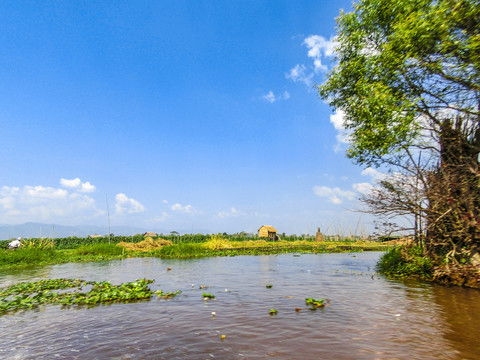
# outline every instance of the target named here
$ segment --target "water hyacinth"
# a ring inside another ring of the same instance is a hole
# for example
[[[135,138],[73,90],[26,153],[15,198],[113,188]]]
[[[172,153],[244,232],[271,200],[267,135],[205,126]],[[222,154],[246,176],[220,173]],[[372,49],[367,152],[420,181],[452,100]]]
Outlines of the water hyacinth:
[[[310,297],[305,299],[306,303],[306,305],[308,305],[310,306],[310,310],[316,310],[317,308],[321,308],[325,307],[325,303],[326,299],[320,299],[310,298]]]
[[[93,305],[102,303],[123,302],[128,302],[146,300],[150,300],[154,293],[149,286],[155,280],[142,279],[118,285],[112,285],[109,281],[100,282],[75,279],[50,279],[33,282],[27,282],[21,283],[0,289],[0,312],[11,310],[28,309],[48,304],[58,304],[66,306],[78,305]],[[180,291],[168,293],[161,291],[157,291],[156,294],[165,298],[169,298],[177,295]],[[86,292],[80,291],[87,285],[91,286],[90,291]],[[56,291],[75,287],[76,291],[64,291],[60,292]]]

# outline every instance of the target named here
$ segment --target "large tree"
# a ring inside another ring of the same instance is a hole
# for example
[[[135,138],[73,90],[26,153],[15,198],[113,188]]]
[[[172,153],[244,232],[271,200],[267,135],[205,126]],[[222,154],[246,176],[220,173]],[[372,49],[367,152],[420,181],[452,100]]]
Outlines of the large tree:
[[[417,187],[414,200],[419,202],[416,206],[410,203],[412,192],[403,190],[404,200],[394,194],[402,193],[401,182],[386,183],[386,191],[391,196],[409,205],[415,215],[423,213],[427,221],[427,251],[444,259],[455,261],[473,261],[479,258],[480,244],[480,169],[479,165],[480,143],[480,0],[359,0],[351,13],[341,13],[337,21],[336,65],[323,85],[318,86],[319,95],[344,114],[344,126],[350,134],[350,144],[347,155],[362,165],[387,166],[391,169],[400,168],[406,173],[415,174]]]

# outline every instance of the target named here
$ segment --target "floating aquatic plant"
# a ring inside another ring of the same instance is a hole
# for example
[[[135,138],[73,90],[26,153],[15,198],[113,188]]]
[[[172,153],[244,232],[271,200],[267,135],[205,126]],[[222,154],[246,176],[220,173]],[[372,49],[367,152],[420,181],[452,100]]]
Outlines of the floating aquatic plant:
[[[310,306],[310,310],[316,310],[317,308],[321,308],[325,307],[325,303],[326,299],[305,298],[306,302],[307,303],[305,304]]]
[[[161,290],[159,290],[154,293],[158,296],[158,297],[166,299],[172,298],[182,293],[181,289],[174,292],[165,292]]]
[[[142,279],[118,285],[113,285],[107,281],[102,282],[88,281],[76,279],[50,279],[33,282],[25,282],[0,289],[0,312],[4,311],[13,310],[34,308],[46,304],[58,304],[66,306],[79,305],[93,305],[102,303],[121,302],[127,302],[145,300],[150,300],[153,293],[149,286],[155,280]],[[81,292],[82,288],[87,285],[91,285],[90,292]],[[180,292],[165,293],[161,292],[164,296],[172,297]],[[56,291],[69,288],[77,288],[73,291]]]
[[[278,310],[272,308],[272,309],[269,310],[269,314],[272,315],[276,315],[278,312]]]
[[[270,284],[267,284],[266,287],[268,289],[272,288],[274,286]]]
[[[214,299],[215,297],[216,296],[209,293],[202,293],[203,298],[206,300],[210,299]]]

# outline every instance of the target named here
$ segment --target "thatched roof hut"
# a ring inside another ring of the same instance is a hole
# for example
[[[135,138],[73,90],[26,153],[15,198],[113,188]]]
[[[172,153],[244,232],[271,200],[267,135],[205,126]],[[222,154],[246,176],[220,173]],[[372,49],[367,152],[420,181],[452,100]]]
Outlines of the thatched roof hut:
[[[273,226],[269,225],[262,225],[258,230],[258,236],[262,238],[263,238],[267,237],[272,239],[275,240],[278,238],[277,231]]]
[[[145,232],[143,236],[146,237],[157,237],[158,235],[154,232]]]

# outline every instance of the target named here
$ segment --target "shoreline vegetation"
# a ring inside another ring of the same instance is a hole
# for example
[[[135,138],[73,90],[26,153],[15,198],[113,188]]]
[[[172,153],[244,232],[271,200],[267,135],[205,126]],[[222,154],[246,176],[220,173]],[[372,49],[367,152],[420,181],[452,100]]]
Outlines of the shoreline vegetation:
[[[86,238],[73,237],[69,238],[45,239],[34,238],[24,240],[22,247],[16,250],[7,250],[8,241],[0,241],[0,271],[11,271],[39,266],[78,262],[97,262],[139,257],[154,257],[166,259],[186,259],[221,256],[258,255],[289,253],[327,253],[377,251],[385,252],[376,265],[375,271],[387,277],[399,279],[404,278],[412,278],[447,285],[454,285],[475,288],[480,288],[480,272],[477,267],[464,265],[445,264],[426,255],[422,246],[410,239],[398,239],[383,241],[379,239],[375,241],[368,238],[356,236],[324,236],[323,241],[315,241],[315,237],[285,237],[280,240],[271,240],[264,238],[239,237],[227,234],[207,235],[200,234],[190,235],[170,235],[154,237],[141,235]]]
[[[443,258],[428,256],[423,246],[413,241],[407,244],[395,247],[386,252],[380,259],[376,266],[376,271],[390,278],[406,278],[423,280],[446,286],[460,286],[480,289],[480,267],[475,265],[463,263],[449,263]]]
[[[197,234],[177,236],[170,235],[159,237],[144,237],[143,235],[88,238],[80,238],[76,237],[52,239],[25,239],[21,248],[14,250],[8,250],[8,241],[0,241],[0,270],[13,270],[38,266],[58,264],[73,262],[90,262],[114,260],[137,257],[156,257],[166,259],[185,259],[220,256],[255,255],[287,253],[326,253],[376,251],[385,251],[392,248],[392,244],[373,241],[359,237],[325,236],[324,241],[315,241],[314,237],[297,238],[289,237],[274,241],[262,238],[241,238],[230,235],[207,235]]]

